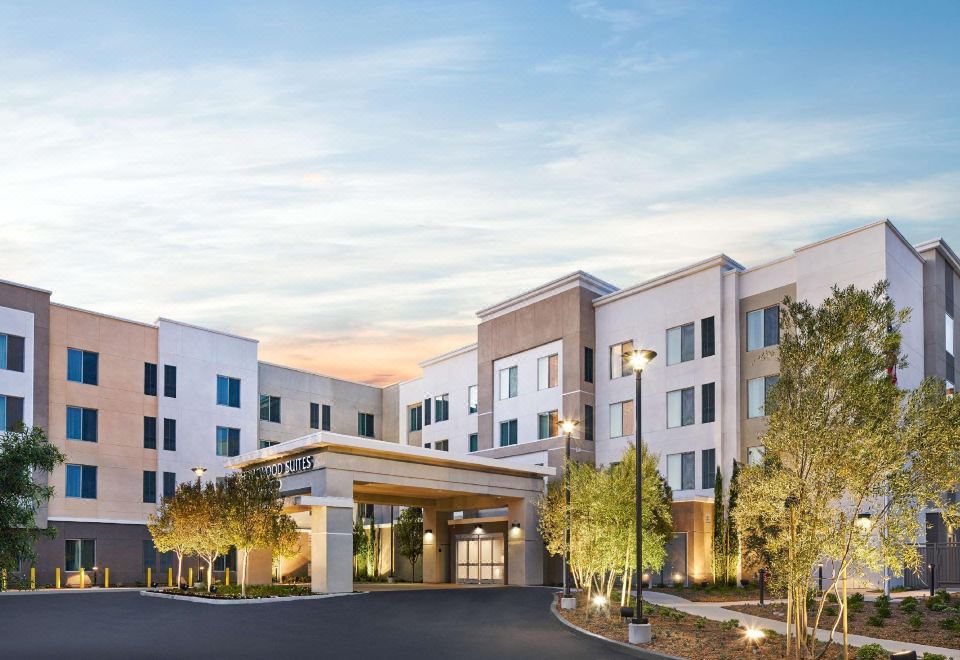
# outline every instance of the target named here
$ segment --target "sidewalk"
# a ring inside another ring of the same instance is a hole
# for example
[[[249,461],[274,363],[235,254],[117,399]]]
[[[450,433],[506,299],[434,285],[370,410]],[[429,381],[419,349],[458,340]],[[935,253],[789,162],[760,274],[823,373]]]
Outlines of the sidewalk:
[[[673,608],[686,613],[717,621],[725,621],[736,618],[742,626],[772,630],[781,634],[786,634],[786,622],[762,618],[728,609],[724,607],[735,604],[756,604],[755,600],[738,603],[722,602],[693,602],[674,595],[657,592],[644,592],[644,600],[650,603]],[[960,660],[960,650],[943,648],[897,641],[880,639],[850,634],[849,643],[853,646],[863,646],[869,644],[879,644],[889,651],[915,651],[920,658],[923,653],[936,653],[944,655],[953,660]],[[817,630],[817,638],[824,642],[830,638],[830,632],[825,630]],[[842,641],[842,636],[836,634],[833,641]]]

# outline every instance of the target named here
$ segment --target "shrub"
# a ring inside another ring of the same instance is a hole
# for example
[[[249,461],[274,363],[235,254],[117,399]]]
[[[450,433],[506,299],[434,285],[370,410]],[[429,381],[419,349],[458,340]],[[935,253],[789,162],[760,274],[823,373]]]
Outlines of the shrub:
[[[877,607],[877,616],[884,618],[890,618],[892,615],[890,606],[883,606],[881,607]]]
[[[935,592],[935,595],[941,599],[944,603],[949,603],[951,599],[951,595],[946,589],[940,589]]]
[[[867,624],[871,626],[878,627],[884,627],[884,617],[879,614],[871,616],[867,619]]]
[[[740,624],[737,619],[729,619],[721,624],[721,627],[726,630],[734,630],[738,628]]]
[[[705,619],[702,617],[698,617],[695,621],[694,623],[695,627],[698,631],[703,630],[705,626]]]
[[[888,660],[890,654],[879,644],[874,643],[866,645],[860,648],[855,656],[856,660]]]
[[[840,601],[839,600],[836,594],[831,592],[827,596],[827,602],[831,603],[836,604]]]
[[[918,630],[922,628],[923,622],[921,615],[918,612],[909,616],[907,620],[908,626],[914,630]]]
[[[900,609],[907,613],[912,613],[916,612],[918,606],[918,602],[916,598],[912,597],[906,597],[901,601],[899,605]]]
[[[941,628],[956,633],[960,633],[960,616],[956,616],[958,617],[954,617],[942,620],[940,623]]]
[[[837,608],[831,605],[830,606],[826,606],[823,611],[825,615],[832,617],[837,615]]]
[[[947,656],[941,654],[933,653],[924,653],[921,660],[948,660]]]
[[[858,592],[848,596],[847,601],[848,608],[850,612],[862,612],[864,608],[864,598],[863,594]]]
[[[875,605],[878,609],[884,607],[889,607],[891,603],[890,597],[885,595],[880,595],[875,600]]]

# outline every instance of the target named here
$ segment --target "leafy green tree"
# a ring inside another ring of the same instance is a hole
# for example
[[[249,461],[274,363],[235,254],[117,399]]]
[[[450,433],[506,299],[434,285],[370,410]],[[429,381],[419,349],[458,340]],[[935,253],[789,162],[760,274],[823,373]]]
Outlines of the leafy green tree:
[[[366,563],[368,540],[362,519],[358,517],[355,519],[353,529],[353,543],[354,573],[356,578],[360,578],[366,575]]]
[[[0,433],[0,569],[14,571],[21,559],[35,560],[34,542],[41,537],[53,538],[56,534],[56,528],[39,529],[36,524],[35,511],[53,496],[54,486],[37,484],[33,477],[35,472],[49,472],[65,461],[65,456],[49,442],[42,428],[38,427],[27,428],[21,424],[17,429]]]
[[[226,502],[222,505],[225,512],[225,538],[228,546],[233,544],[241,558],[240,580],[242,597],[246,595],[249,553],[256,549],[271,549],[284,538],[289,538],[291,527],[295,532],[295,525],[290,517],[283,513],[279,479],[259,470],[248,470],[235,473],[227,477],[224,483],[223,492]]]
[[[901,326],[908,320],[909,310],[897,310],[888,296],[888,283],[880,282],[870,290],[836,287],[820,306],[786,299],[782,316],[785,334],[779,347],[780,379],[768,396],[769,427],[762,437],[766,452],[761,463],[742,468],[739,497],[734,516],[748,554],[772,568],[774,583],[788,595],[787,655],[808,656],[824,655],[828,646],[818,650],[809,627],[817,628],[829,597],[847,586],[847,577],[888,567],[895,571],[918,568],[921,559],[915,545],[921,531],[921,513],[928,502],[938,501],[948,524],[958,523],[958,507],[941,496],[956,486],[960,467],[960,399],[947,398],[942,380],[926,379],[911,393],[900,389],[892,375],[907,365],[901,353]],[[819,561],[833,561],[839,576],[817,603],[810,624],[805,604]],[[848,654],[846,641],[847,601],[843,592],[839,599],[844,630],[844,656]]]
[[[410,562],[412,571],[413,581],[416,581],[415,572],[416,563],[423,553],[423,526],[422,509],[414,507],[409,507],[402,510],[396,522],[395,533],[398,552]]]
[[[213,565],[218,557],[227,553],[232,542],[230,511],[226,487],[209,481],[202,485],[198,483],[182,484],[184,493],[188,494],[194,529],[192,551],[207,563],[207,591],[212,587]]]
[[[727,545],[728,541],[728,527],[726,509],[724,502],[725,498],[722,475],[719,466],[716,471],[714,490],[713,533],[713,541],[712,545],[713,557],[712,565],[714,583],[726,584],[729,582]]]
[[[199,522],[197,517],[198,491],[191,483],[178,484],[172,497],[163,497],[156,513],[149,516],[148,525],[156,549],[161,552],[173,551],[178,558],[177,585],[182,584],[182,564],[184,556],[190,554],[195,546]]]
[[[300,534],[294,521],[290,516],[283,515],[276,518],[271,543],[273,562],[277,569],[278,577],[282,579],[281,569],[283,560],[296,556],[299,552],[301,547],[300,540]]]

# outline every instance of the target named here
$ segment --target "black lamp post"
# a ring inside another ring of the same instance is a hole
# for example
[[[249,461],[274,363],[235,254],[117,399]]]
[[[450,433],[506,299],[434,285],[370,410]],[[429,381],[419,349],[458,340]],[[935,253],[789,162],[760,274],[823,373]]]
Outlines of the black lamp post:
[[[635,375],[635,435],[636,457],[636,565],[637,587],[637,609],[632,624],[647,624],[647,619],[643,615],[643,587],[642,538],[642,489],[643,481],[642,470],[641,405],[642,383],[642,373],[645,368],[657,355],[655,351],[647,349],[639,349],[628,355],[629,365]]]
[[[571,456],[571,435],[577,423],[575,420],[563,420],[560,425],[565,437],[565,466],[564,470],[566,519],[565,542],[565,552],[563,558],[563,598],[571,598],[570,586],[568,576],[570,561],[571,529],[572,525],[571,497],[569,471]]]

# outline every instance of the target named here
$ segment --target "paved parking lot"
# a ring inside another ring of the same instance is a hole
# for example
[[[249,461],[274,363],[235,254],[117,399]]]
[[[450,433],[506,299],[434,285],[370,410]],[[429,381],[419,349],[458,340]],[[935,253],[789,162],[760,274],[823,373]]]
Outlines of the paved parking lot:
[[[226,606],[186,603],[140,596],[138,592],[0,595],[0,658],[274,658],[293,657],[395,660],[441,658],[554,659],[634,657],[594,640],[580,636],[560,624],[549,611],[552,589],[509,588],[379,592],[304,602]]]

